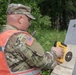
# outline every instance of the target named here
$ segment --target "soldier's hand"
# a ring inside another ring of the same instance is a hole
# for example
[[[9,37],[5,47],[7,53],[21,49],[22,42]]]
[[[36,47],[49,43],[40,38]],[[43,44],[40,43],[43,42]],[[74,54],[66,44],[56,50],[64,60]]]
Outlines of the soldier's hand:
[[[60,58],[62,57],[64,53],[63,52],[63,48],[59,47],[52,47],[51,50],[56,53],[57,57]]]

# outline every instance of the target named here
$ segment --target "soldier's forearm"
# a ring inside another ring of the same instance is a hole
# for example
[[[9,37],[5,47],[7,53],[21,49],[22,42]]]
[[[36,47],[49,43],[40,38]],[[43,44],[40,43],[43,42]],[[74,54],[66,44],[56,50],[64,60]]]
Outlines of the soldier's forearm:
[[[45,64],[43,67],[43,69],[53,69],[57,64],[57,57],[55,53],[53,52],[49,53],[51,52],[46,52],[45,54],[45,58],[47,59],[44,60]]]

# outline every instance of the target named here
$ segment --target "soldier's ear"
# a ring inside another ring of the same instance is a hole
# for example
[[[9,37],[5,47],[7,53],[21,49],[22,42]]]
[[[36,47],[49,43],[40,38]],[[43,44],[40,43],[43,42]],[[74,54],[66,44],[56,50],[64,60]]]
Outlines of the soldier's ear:
[[[19,16],[18,21],[19,24],[22,24],[23,22],[23,17],[21,16]]]

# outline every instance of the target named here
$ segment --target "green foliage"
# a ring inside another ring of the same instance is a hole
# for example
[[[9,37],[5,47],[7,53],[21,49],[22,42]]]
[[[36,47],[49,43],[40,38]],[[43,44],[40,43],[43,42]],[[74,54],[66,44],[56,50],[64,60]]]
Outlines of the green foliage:
[[[32,27],[30,28],[35,29],[47,29],[51,28],[51,26],[50,17],[46,16],[43,17],[39,17],[42,15],[39,15],[36,19],[35,21],[31,21]]]
[[[42,70],[41,75],[50,75],[50,70],[46,70],[48,71],[43,71]]]
[[[64,41],[66,31],[59,31],[58,33],[56,29],[52,30],[53,29],[47,30],[48,29],[44,30],[46,29],[42,30],[37,30],[35,35],[34,36],[43,47],[45,50],[45,51],[49,51],[54,44],[55,41],[65,42]]]
[[[54,27],[54,28],[58,26],[59,24],[60,29],[67,29],[69,21],[71,20],[69,19],[75,19],[76,17],[76,0],[45,0],[41,1],[41,3],[39,4],[40,10],[41,8],[41,13],[44,15],[49,15],[51,18],[52,23],[52,27]]]
[[[76,14],[76,1],[72,0],[74,1],[70,0],[68,0],[67,3],[67,8],[68,12],[75,12]]]
[[[1,6],[0,11],[0,31],[3,24],[5,24],[6,20],[5,21],[6,15],[6,7],[7,5],[6,0],[2,1],[4,0],[0,0],[0,8]],[[5,3],[4,4],[4,2],[5,2]]]
[[[40,12],[39,7],[37,7],[37,3],[35,1],[34,3],[30,3],[30,7],[32,8],[32,13],[36,19],[37,20],[31,21],[32,27],[31,25],[31,29],[46,29],[50,27],[51,25],[50,17],[46,15],[47,16],[42,16]]]

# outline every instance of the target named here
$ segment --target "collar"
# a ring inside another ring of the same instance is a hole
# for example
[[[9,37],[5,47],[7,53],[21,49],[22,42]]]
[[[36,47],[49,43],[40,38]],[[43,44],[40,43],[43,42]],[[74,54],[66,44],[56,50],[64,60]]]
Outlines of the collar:
[[[11,25],[3,25],[3,27],[2,31],[13,30],[19,30],[17,28]]]

